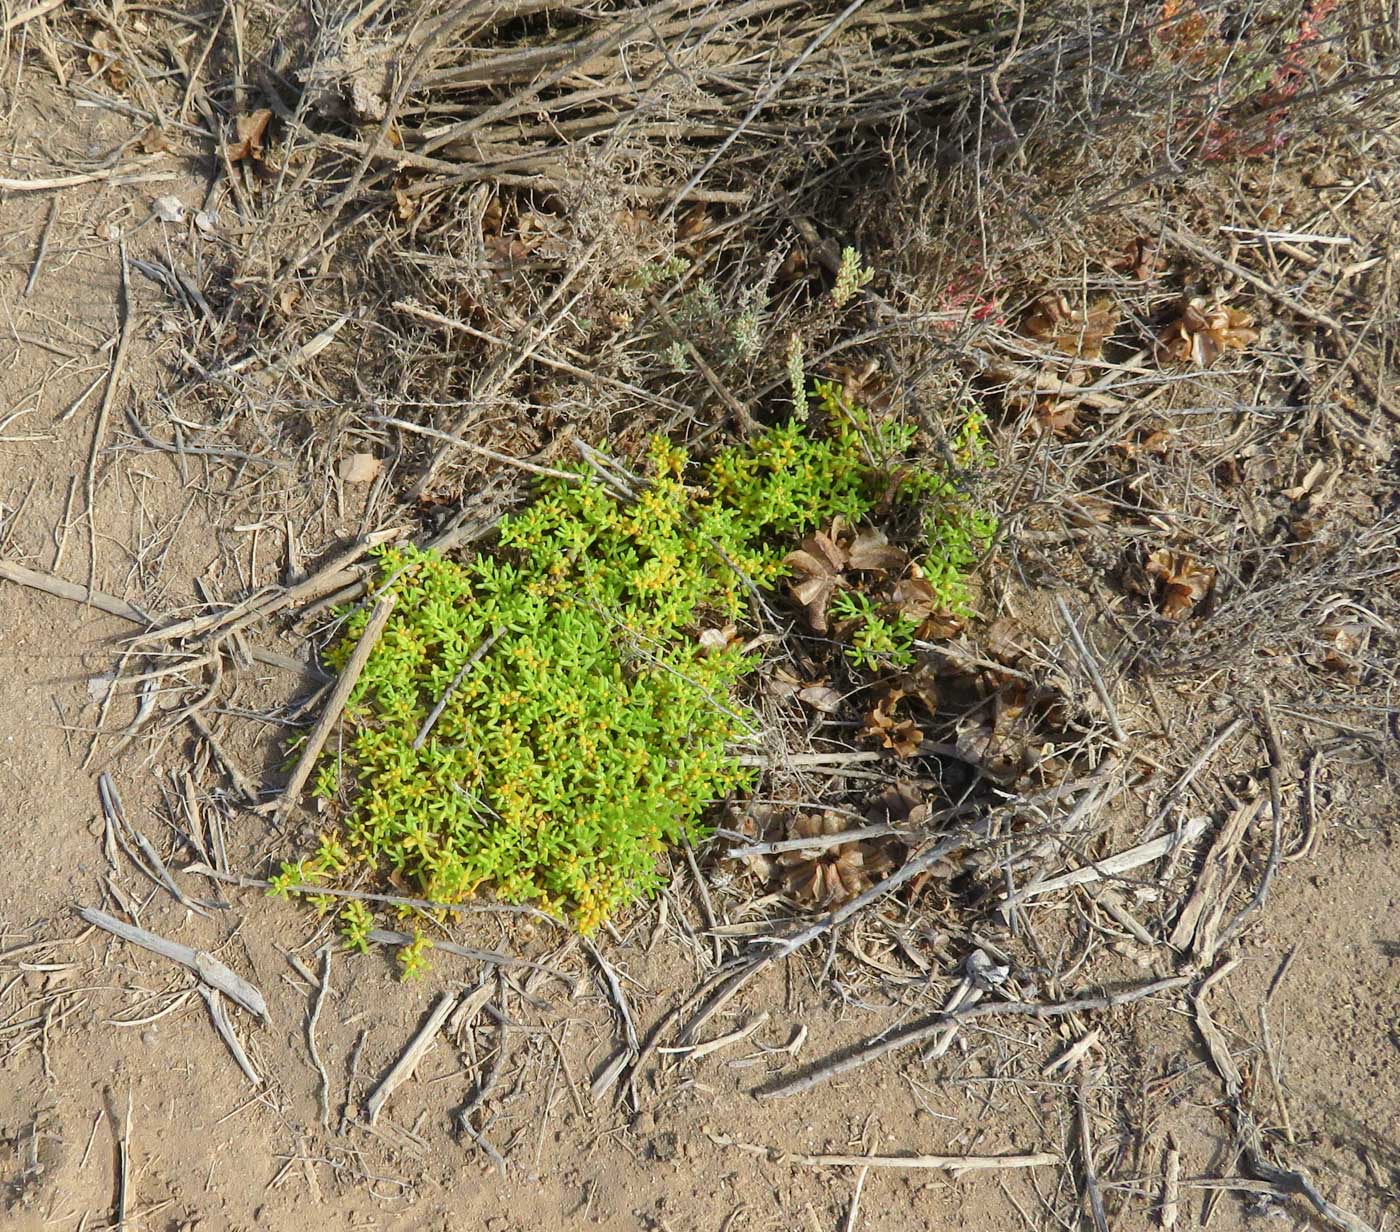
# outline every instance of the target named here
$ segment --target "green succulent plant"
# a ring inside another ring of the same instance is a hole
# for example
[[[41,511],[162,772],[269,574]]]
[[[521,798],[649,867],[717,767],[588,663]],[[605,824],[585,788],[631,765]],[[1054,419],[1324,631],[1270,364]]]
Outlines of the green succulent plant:
[[[313,782],[337,823],[311,858],[284,866],[273,891],[329,884],[365,867],[438,902],[462,901],[486,886],[506,903],[532,902],[587,932],[623,904],[659,888],[658,854],[684,836],[699,838],[707,805],[750,784],[753,774],[736,755],[755,736],[757,719],[736,695],[736,685],[759,665],[758,653],[717,631],[747,624],[754,599],[780,581],[792,538],[838,515],[855,524],[889,498],[892,474],[901,475],[894,499],[923,513],[943,546],[963,544],[958,566],[939,573],[951,607],[963,601],[963,573],[981,524],[953,483],[906,458],[913,437],[843,403],[833,387],[817,385],[825,432],[794,423],[773,427],[697,466],[674,445],[657,439],[647,456],[647,480],[632,500],[622,500],[582,464],[573,482],[549,480],[524,510],[502,521],[496,548],[462,563],[410,547],[380,548],[378,589],[394,591],[398,602],[345,708],[343,737],[323,758]],[[344,667],[369,618],[367,604],[349,613],[325,660],[332,669]],[[362,904],[352,902],[341,919],[349,944],[363,948],[372,922]],[[426,940],[401,952],[407,972],[421,967]],[[423,738],[425,722],[439,704],[442,710]]]

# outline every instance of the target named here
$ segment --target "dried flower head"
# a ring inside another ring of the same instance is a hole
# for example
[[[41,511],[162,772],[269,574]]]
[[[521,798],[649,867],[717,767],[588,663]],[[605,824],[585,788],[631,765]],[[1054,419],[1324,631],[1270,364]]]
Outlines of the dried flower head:
[[[1187,554],[1161,548],[1149,556],[1146,565],[1148,575],[1160,582],[1159,607],[1162,615],[1171,620],[1179,620],[1189,614],[1206,596],[1214,584],[1216,572],[1213,567],[1202,564]]]
[[[778,863],[784,888],[795,900],[819,906],[832,906],[849,900],[872,886],[892,869],[893,863],[888,854],[879,844],[867,841],[850,841],[831,846],[821,846],[821,840],[850,828],[848,819],[834,812],[800,814],[789,824],[789,839],[815,839],[813,848],[781,853]]]
[[[1183,304],[1180,317],[1166,325],[1159,335],[1159,353],[1172,361],[1208,367],[1226,350],[1243,350],[1259,338],[1258,331],[1253,328],[1253,318],[1246,312],[1220,304],[1212,304],[1200,297],[1194,297]]]
[[[1033,338],[1052,343],[1061,354],[1088,359],[1102,358],[1104,342],[1118,326],[1122,315],[1116,305],[1106,300],[1096,301],[1083,309],[1072,309],[1064,294],[1048,292],[1036,298],[1023,322],[1023,330]]]
[[[890,687],[876,700],[874,706],[866,714],[864,724],[860,731],[862,738],[876,742],[903,759],[912,758],[922,745],[924,735],[911,718],[901,718],[897,712],[898,703],[907,695],[901,688]]]

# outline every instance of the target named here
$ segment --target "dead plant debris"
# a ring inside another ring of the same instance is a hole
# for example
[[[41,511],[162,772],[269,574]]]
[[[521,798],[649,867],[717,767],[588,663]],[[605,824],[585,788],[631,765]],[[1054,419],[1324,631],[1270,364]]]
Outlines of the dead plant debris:
[[[1201,297],[1192,297],[1182,304],[1179,315],[1164,326],[1158,337],[1158,353],[1166,360],[1177,363],[1188,363],[1203,368],[1210,368],[1222,354],[1232,351],[1243,351],[1259,339],[1259,334],[1250,313],[1218,302],[1213,303]]]
[[[1193,613],[1209,594],[1214,583],[1216,572],[1214,568],[1201,563],[1187,553],[1160,548],[1149,555],[1146,565],[1147,574],[1158,582],[1157,601],[1159,611],[1168,620],[1179,621]]]
[[[1082,308],[1072,308],[1067,297],[1059,292],[1045,292],[1035,299],[1023,321],[1023,329],[1030,338],[1049,343],[1061,355],[1082,359],[1097,360],[1102,358],[1105,342],[1117,329],[1121,321],[1121,310],[1109,299],[1097,299]]]
[[[833,845],[784,852],[777,857],[784,890],[800,903],[820,907],[836,906],[848,901],[868,889],[895,866],[886,847],[877,842],[853,840]],[[840,813],[828,812],[799,814],[788,826],[789,840],[821,839],[850,830],[850,819]]]

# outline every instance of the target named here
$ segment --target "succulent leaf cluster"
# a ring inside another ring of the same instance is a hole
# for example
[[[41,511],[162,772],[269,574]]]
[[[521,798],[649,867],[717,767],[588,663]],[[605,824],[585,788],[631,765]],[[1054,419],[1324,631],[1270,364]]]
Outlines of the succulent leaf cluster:
[[[486,887],[506,903],[532,903],[587,932],[623,904],[659,888],[658,854],[684,836],[699,838],[707,805],[747,786],[753,774],[737,757],[758,721],[739,696],[739,684],[760,662],[741,636],[719,645],[704,630],[747,624],[755,597],[779,583],[791,538],[838,514],[856,523],[894,496],[940,528],[942,552],[950,541],[965,547],[957,568],[942,571],[950,606],[960,602],[963,570],[979,534],[976,515],[950,479],[909,462],[910,433],[877,425],[828,387],[818,387],[826,431],[795,423],[775,426],[697,466],[672,443],[652,442],[644,487],[624,501],[582,464],[574,482],[549,480],[523,510],[501,522],[496,548],[463,563],[410,547],[380,548],[378,590],[393,590],[398,602],[346,706],[341,740],[331,742],[314,782],[338,823],[311,858],[286,866],[274,889],[336,883],[358,866],[433,901],[458,902]],[[369,616],[365,605],[349,613],[326,659],[332,670],[345,666]],[[342,920],[352,944],[364,946],[371,916],[357,902]],[[445,696],[446,704],[419,748],[414,744],[427,718]],[[414,968],[422,964],[422,944],[405,950]]]

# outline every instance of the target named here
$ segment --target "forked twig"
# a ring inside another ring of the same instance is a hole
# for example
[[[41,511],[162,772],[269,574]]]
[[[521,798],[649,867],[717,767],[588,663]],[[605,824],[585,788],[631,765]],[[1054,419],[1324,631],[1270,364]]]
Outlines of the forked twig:
[[[236,1035],[223,1008],[219,991],[200,983],[197,989],[206,1002],[213,1023],[218,1033],[241,1070],[254,1087],[262,1085],[262,1079],[252,1064]]]
[[[762,1099],[783,1098],[801,1094],[831,1079],[864,1066],[888,1054],[917,1044],[936,1035],[950,1025],[984,1018],[1017,1016],[1045,1019],[1112,1008],[1132,1003],[1149,996],[1183,987],[1191,982],[1193,976],[1183,975],[1153,981],[1113,994],[1082,997],[1056,1003],[1010,1002],[984,1002],[951,1012],[940,1012],[901,1031],[875,1038],[859,1048],[800,1076],[755,1093]]]
[[[125,923],[95,908],[83,907],[77,912],[83,920],[128,942],[139,946],[188,968],[197,974],[204,983],[221,992],[250,1012],[267,1021],[268,1017],[266,1002],[258,990],[208,953],[161,937],[144,929]]]

